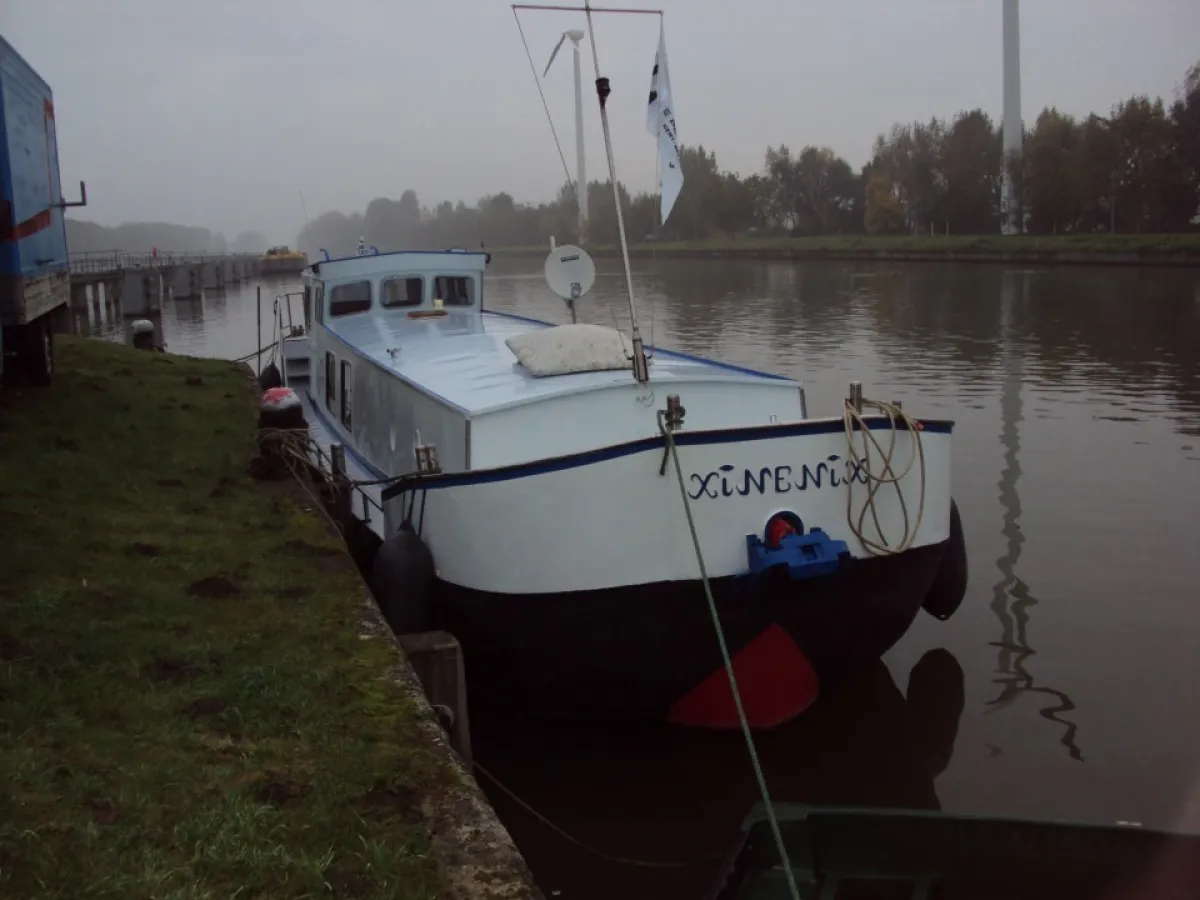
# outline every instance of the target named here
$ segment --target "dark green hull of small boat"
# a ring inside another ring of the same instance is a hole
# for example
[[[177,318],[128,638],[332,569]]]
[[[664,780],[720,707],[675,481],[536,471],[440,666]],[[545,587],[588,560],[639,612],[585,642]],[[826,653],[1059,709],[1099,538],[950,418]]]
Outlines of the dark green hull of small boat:
[[[1156,831],[1126,824],[1100,825],[962,816],[922,811],[822,807],[782,804],[775,809],[793,873],[804,900],[842,900],[906,898],[993,900],[1200,900],[1200,835]],[[728,854],[706,900],[790,900],[789,890],[765,809],[759,804],[744,821],[740,839]]]

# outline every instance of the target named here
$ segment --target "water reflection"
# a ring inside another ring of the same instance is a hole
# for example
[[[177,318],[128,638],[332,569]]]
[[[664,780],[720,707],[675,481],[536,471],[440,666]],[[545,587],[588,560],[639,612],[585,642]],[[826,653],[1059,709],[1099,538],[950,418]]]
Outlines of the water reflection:
[[[740,734],[667,729],[568,728],[511,722],[492,710],[473,711],[473,747],[480,762],[509,792],[484,777],[479,779],[547,894],[569,898],[694,898],[700,896],[758,794],[747,751]],[[775,801],[940,809],[934,781],[950,761],[964,704],[963,672],[954,656],[942,648],[928,651],[911,669],[903,693],[882,662],[870,667],[821,700],[803,719],[757,737],[757,749]],[[531,808],[576,840],[571,840],[546,825]],[[614,861],[613,857],[642,861],[638,865]]]
[[[201,328],[205,320],[205,303],[202,297],[171,299],[176,316],[176,321],[181,325],[185,325],[192,328]]]
[[[1019,426],[1022,420],[1023,351],[1012,342],[1014,307],[1020,302],[1023,307],[1029,298],[1029,273],[1004,271],[1001,282],[1000,331],[1003,350],[1000,408],[1001,414],[1000,442],[1004,450],[1003,463],[999,483],[999,499],[1003,514],[1002,534],[1005,541],[1004,553],[995,561],[1000,577],[993,587],[991,607],[1001,626],[1001,638],[991,645],[998,648],[996,683],[1002,685],[1000,695],[987,702],[991,712],[1005,708],[1027,693],[1048,695],[1058,701],[1056,705],[1039,710],[1040,715],[1063,727],[1061,741],[1073,760],[1084,761],[1076,741],[1077,726],[1062,715],[1075,710],[1075,704],[1064,692],[1037,683],[1025,664],[1035,653],[1029,642],[1028,632],[1032,610],[1038,602],[1025,581],[1015,573],[1026,538],[1020,528],[1021,502],[1017,487],[1021,473]]]

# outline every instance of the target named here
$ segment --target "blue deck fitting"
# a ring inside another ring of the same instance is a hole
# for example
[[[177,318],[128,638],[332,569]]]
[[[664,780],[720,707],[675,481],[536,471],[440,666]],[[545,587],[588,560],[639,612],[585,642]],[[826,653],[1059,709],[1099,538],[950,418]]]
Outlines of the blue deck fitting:
[[[772,549],[756,534],[746,535],[747,551],[751,574],[756,575],[781,565],[787,566],[792,581],[832,574],[838,568],[841,555],[849,552],[845,541],[831,539],[822,529],[813,527],[807,534],[789,534],[781,538],[779,549]]]

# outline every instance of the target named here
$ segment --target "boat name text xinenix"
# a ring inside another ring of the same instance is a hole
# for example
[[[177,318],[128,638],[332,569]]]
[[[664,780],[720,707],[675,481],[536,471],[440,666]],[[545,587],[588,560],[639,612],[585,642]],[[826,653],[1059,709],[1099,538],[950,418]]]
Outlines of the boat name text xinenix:
[[[868,476],[861,470],[860,463],[849,459],[842,461],[842,466],[830,465],[840,462],[841,456],[834,454],[815,466],[801,465],[797,475],[791,465],[739,469],[729,463],[705,474],[691,473],[688,480],[690,499],[747,496],[753,491],[761,495],[768,492],[783,493],[828,487],[836,488],[854,481],[864,484],[868,483]]]

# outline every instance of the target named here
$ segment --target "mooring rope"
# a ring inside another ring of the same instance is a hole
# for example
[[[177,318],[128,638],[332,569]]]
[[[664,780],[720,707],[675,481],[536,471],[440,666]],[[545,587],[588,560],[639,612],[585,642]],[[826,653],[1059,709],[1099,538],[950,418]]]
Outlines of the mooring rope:
[[[779,855],[782,864],[792,900],[802,900],[794,876],[748,720],[745,712],[724,633],[721,623],[707,572],[682,469],[672,431],[666,426],[665,410],[658,410],[657,415],[659,428],[664,437],[673,462],[706,598],[738,716]]]
[[[236,363],[239,362],[247,362],[265,353],[274,348],[275,344],[271,344],[265,345],[257,350],[240,357],[235,358],[229,361]]]
[[[681,869],[711,862],[724,854],[717,853],[687,861],[649,861],[617,856],[606,852],[584,842],[563,829],[534,808],[504,784],[482,765],[478,761],[474,761],[473,766],[500,790],[527,812],[555,833],[569,842],[598,857],[613,863],[645,868],[666,869]]]
[[[907,414],[895,403],[865,399],[859,401],[861,408],[857,408],[852,400],[846,399],[844,407],[844,422],[850,463],[867,481],[867,496],[856,518],[853,511],[853,487],[855,478],[850,478],[847,485],[847,523],[866,550],[873,555],[889,555],[901,553],[913,547],[923,517],[926,491],[926,470],[920,423]],[[896,490],[903,519],[903,532],[898,542],[890,544],[884,534],[875,501],[878,491],[886,485],[892,485]],[[914,520],[910,521],[909,510],[900,482],[915,466],[919,465],[918,509]],[[890,440],[885,451],[875,436],[863,414],[863,409],[874,409],[887,417]],[[906,429],[911,436],[911,450],[907,465],[898,474],[893,467],[893,458],[897,448],[897,432]],[[864,522],[869,511],[878,539],[868,538],[864,533]],[[883,468],[877,473],[872,470],[872,446],[878,453]],[[854,432],[862,433],[862,454],[855,445]],[[903,423],[904,428],[897,428],[898,423]]]

